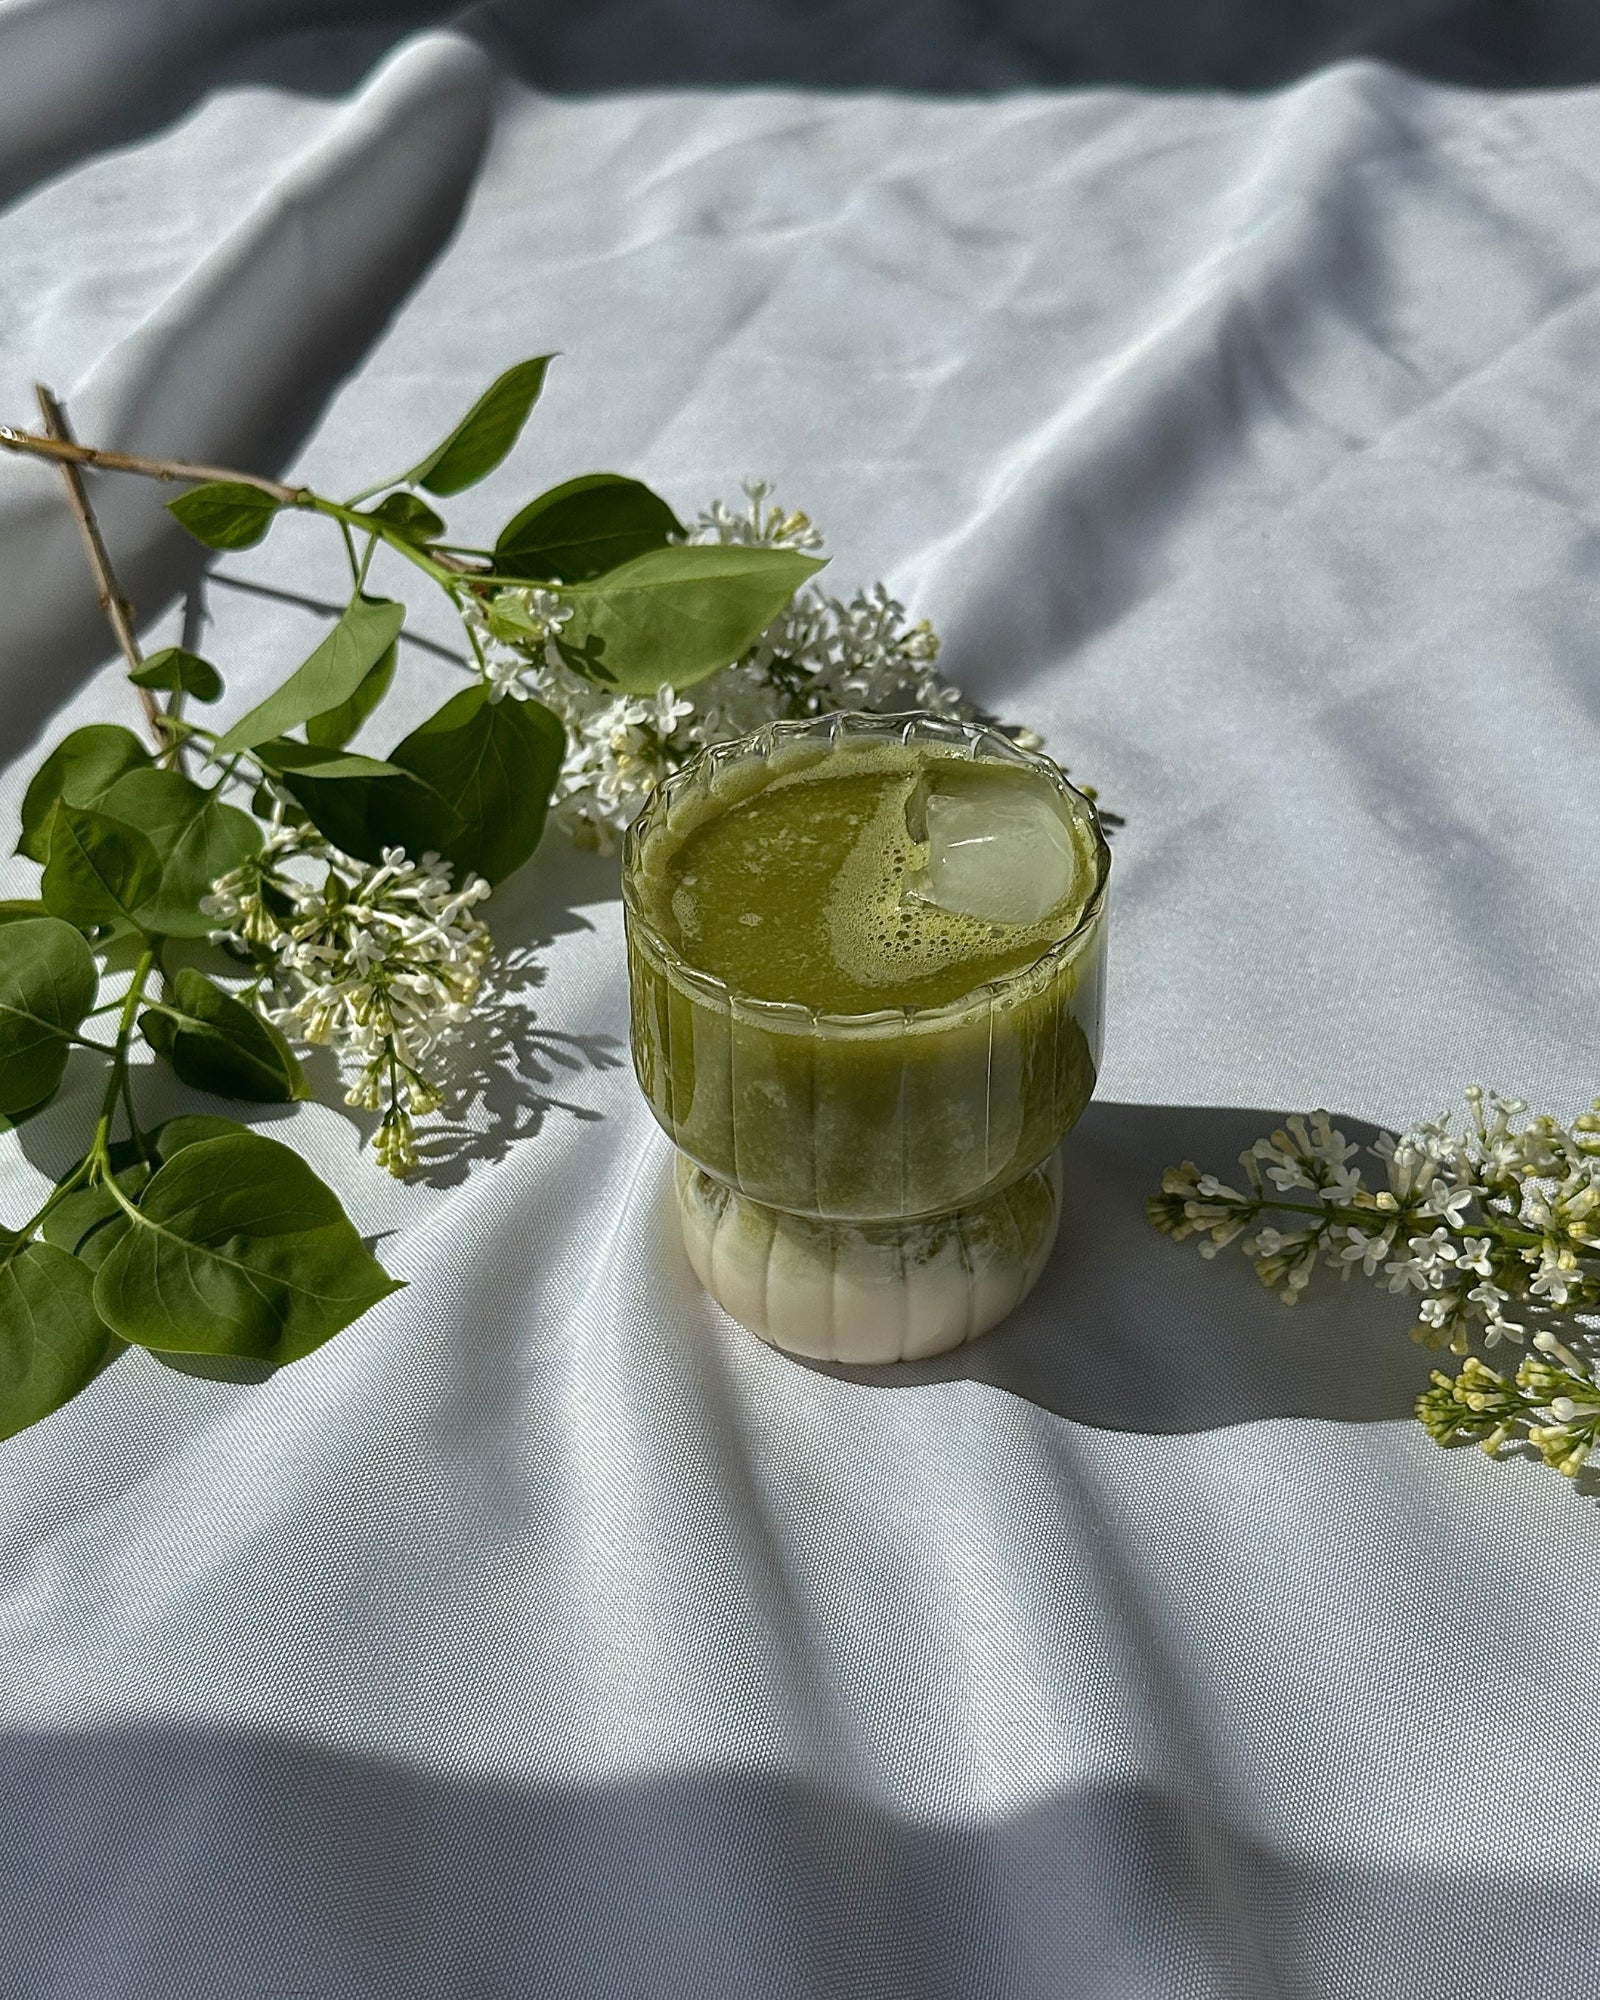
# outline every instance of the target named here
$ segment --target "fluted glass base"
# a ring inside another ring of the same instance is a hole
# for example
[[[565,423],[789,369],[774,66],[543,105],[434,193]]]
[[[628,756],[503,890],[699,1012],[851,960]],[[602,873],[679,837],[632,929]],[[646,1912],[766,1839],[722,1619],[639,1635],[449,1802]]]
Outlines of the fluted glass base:
[[[1061,1214],[1059,1155],[1053,1152],[1046,1161],[993,1197],[954,1212],[919,1219],[853,1223],[800,1216],[756,1202],[708,1174],[680,1153],[676,1160],[676,1189],[686,1251],[699,1281],[730,1316],[776,1347],[805,1357],[863,1365],[927,1358],[960,1346],[995,1327],[1033,1288],[1051,1252]]]

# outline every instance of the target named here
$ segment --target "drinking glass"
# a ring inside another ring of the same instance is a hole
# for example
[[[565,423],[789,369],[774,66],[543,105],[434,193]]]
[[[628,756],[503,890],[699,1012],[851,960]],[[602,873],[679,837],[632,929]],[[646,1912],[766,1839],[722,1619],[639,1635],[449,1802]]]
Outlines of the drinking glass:
[[[1101,1057],[1109,851],[1094,806],[1047,757],[1020,748],[998,730],[920,712],[901,716],[842,714],[770,725],[744,738],[708,747],[657,790],[627,836],[622,870],[634,1068],[653,1113],[677,1149],[675,1182],[686,1250],[700,1283],[736,1319],[774,1345],[811,1357],[868,1364],[932,1356],[987,1331],[1029,1292],[1048,1258],[1060,1219],[1059,1143],[1090,1101]],[[1092,862],[1087,896],[1067,906],[1063,932],[1030,963],[940,1005],[839,1013],[737,993],[668,940],[646,906],[644,861],[685,803],[717,794],[737,767],[880,743],[926,744],[948,755],[1024,766],[1042,775],[1082,834]]]

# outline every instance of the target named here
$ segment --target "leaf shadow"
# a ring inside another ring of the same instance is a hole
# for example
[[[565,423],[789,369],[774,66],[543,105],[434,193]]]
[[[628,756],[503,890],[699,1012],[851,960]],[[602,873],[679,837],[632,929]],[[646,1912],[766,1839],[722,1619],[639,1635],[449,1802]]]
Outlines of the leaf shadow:
[[[1143,1209],[1166,1167],[1191,1158],[1228,1181],[1242,1151],[1283,1120],[1283,1111],[1096,1102],[1063,1145],[1064,1203],[1060,1238],[1038,1287],[1007,1321],[985,1338],[936,1360],[877,1369],[801,1363],[866,1386],[916,1390],[965,1378],[1006,1391],[1055,1414],[1095,1427],[1152,1435],[1182,1434],[1284,1417],[1360,1423],[1407,1418],[1438,1357],[1406,1338],[1414,1317],[1406,1303],[1358,1277],[1349,1284],[1324,1271],[1292,1311],[1264,1288],[1235,1246],[1207,1263],[1191,1243],[1175,1244],[1150,1228]],[[1378,1128],[1346,1116],[1334,1121],[1359,1146],[1371,1145]]]
[[[306,610],[337,620],[349,606],[337,599],[317,597],[213,567],[203,571],[189,591],[186,601],[184,645],[199,650],[198,633],[209,618],[203,598],[207,589],[215,587]],[[402,652],[415,651],[470,673],[474,666],[466,653],[403,628],[397,641]]]

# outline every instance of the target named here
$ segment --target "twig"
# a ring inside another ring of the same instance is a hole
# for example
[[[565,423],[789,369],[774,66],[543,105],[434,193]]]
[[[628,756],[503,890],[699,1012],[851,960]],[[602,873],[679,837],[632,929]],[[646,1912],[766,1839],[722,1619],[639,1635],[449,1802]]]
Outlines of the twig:
[[[79,528],[96,578],[99,600],[131,671],[137,671],[143,658],[132,623],[132,608],[121,594],[106,545],[86,493],[78,463],[63,457],[59,463],[70,506]],[[34,390],[49,439],[59,443],[71,443],[71,434],[64,411],[49,388],[37,383]],[[137,690],[147,723],[160,750],[168,744],[161,710],[151,690],[141,687]]]
[[[304,505],[304,489],[235,469],[213,467],[181,461],[152,459],[137,455],[83,446],[67,435],[38,436],[0,424],[0,448],[47,458],[70,466],[89,465],[99,469],[135,474],[170,482],[206,483],[217,481],[251,486],[268,493],[285,505]]]

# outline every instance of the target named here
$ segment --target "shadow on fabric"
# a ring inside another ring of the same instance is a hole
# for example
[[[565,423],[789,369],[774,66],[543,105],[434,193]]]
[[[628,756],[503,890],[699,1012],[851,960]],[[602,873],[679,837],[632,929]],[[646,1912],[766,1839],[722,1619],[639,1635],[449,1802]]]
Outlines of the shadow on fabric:
[[[1176,0],[1086,0],[1067,8],[1039,0],[755,0],[606,0],[580,8],[543,0],[485,0],[463,7],[448,0],[249,0],[225,9],[168,0],[39,0],[0,19],[0,67],[7,115],[0,136],[0,203],[77,159],[161,130],[213,90],[256,85],[332,97],[348,94],[385,52],[427,25],[454,25],[477,38],[505,69],[537,88],[563,94],[752,84],[970,94],[1107,85],[1173,90],[1266,90],[1352,57],[1382,60],[1434,81],[1488,88],[1566,87],[1600,81],[1600,16],[1589,0],[1322,0],[1293,8],[1258,0],[1199,8]]]
[[[1501,2000],[1508,1963],[1527,1993],[1580,1991],[1591,1913],[1583,1870],[1532,1882],[1505,1871],[1318,1858],[1306,1837],[1272,1846],[1222,1802],[1131,1781],[1086,1783],[976,1825],[911,1822],[857,1791],[764,1772],[709,1769],[564,1784],[439,1777],[305,1743],[190,1726],[1,1735],[3,1942],[7,2000],[441,2000],[932,2000],[1064,2000],[1064,1996],[1359,1993],[1394,2000]],[[1355,1825],[1322,1832],[1355,1853],[1377,1844]]]
[[[226,8],[189,4],[184,0],[35,0],[35,4],[0,10],[0,86],[6,115],[0,127],[0,204],[12,203],[33,186],[87,156],[135,142],[177,122],[212,90],[258,86],[333,98],[356,91],[369,70],[406,35],[450,11],[429,0],[244,0]]]
[[[489,126],[493,82],[483,58],[469,43],[436,37],[415,43],[374,74],[339,125],[272,183],[247,217],[72,391],[70,413],[80,435],[106,445],[271,473],[289,462],[344,377],[361,359],[452,233],[475,177]],[[0,670],[13,738],[25,739],[109,650],[104,620],[58,482],[43,468],[8,463],[0,516],[0,592],[10,610],[0,641]],[[166,492],[150,482],[105,475],[95,485],[94,502],[122,583],[144,621],[197,580],[205,555],[165,513]],[[0,16],[0,75],[4,75],[6,18]]]
[[[1359,1277],[1347,1283],[1323,1270],[1292,1311],[1261,1286],[1248,1262],[1234,1246],[1206,1262],[1192,1243],[1174,1244],[1148,1226],[1144,1206],[1166,1167],[1190,1159],[1236,1185],[1238,1155],[1283,1120],[1282,1111],[1133,1105],[1094,1102],[1063,1146],[1064,1210],[1058,1247],[1035,1293],[990,1336],[937,1360],[869,1370],[804,1363],[864,1384],[903,1390],[960,1379],[986,1383],[1078,1423],[1147,1434],[1175,1434],[1289,1416],[1357,1423],[1408,1417],[1438,1358],[1406,1338],[1414,1317],[1407,1304]],[[1357,1144],[1370,1144],[1376,1129],[1339,1117],[1337,1125]]]
[[[1259,90],[1277,87],[1326,64],[1361,57],[1384,60],[1433,80],[1488,88],[1577,85],[1600,79],[1600,17],[1586,0],[1412,0],[1321,0],[1294,8],[1259,0],[1221,7],[1183,5],[1180,0],[1084,0],[1067,8],[1041,0],[988,0],[983,6],[936,0],[611,0],[579,10],[548,0],[489,0],[458,18],[537,88],[576,92],[751,84],[977,93],[1111,84],[1168,90]]]

